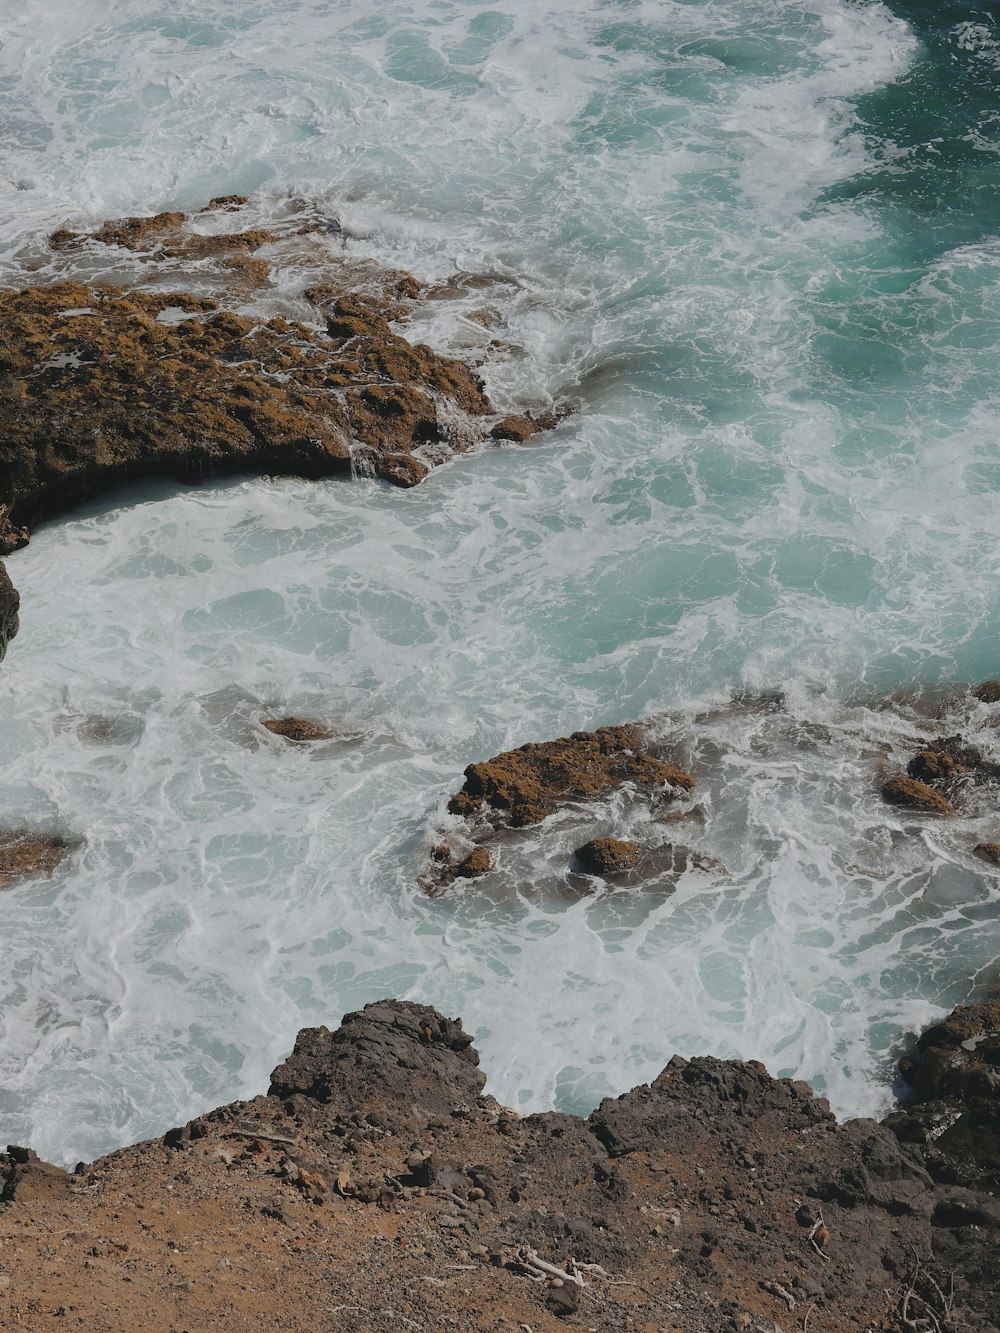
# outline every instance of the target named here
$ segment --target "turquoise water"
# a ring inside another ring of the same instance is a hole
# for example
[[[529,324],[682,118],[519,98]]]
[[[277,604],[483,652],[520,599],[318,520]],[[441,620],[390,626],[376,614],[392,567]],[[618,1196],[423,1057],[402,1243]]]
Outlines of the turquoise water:
[[[575,412],[539,443],[463,457],[405,495],[373,484],[254,480],[193,490],[135,488],[43,528],[9,568],[24,597],[23,631],[0,670],[0,806],[4,818],[79,834],[86,844],[56,880],[5,893],[0,995],[0,1131],[61,1161],[89,1156],[261,1087],[298,1030],[388,993],[436,1002],[475,1030],[494,1093],[517,1107],[581,1109],[656,1073],[673,1051],[756,1058],[820,1085],[844,1115],[885,1108],[893,1058],[909,1032],[992,977],[998,881],[970,852],[1000,827],[988,802],[948,825],[926,826],[886,809],[876,795],[879,763],[897,764],[929,723],[907,698],[998,673],[996,332],[1000,298],[996,26],[981,7],[816,3],[553,3],[544,8],[426,0],[374,10],[358,0],[76,4],[66,13],[26,0],[8,6],[0,34],[0,270],[11,284],[73,271],[42,244],[50,229],[253,191],[248,221],[265,224],[302,196],[343,219],[348,256],[401,265],[432,281],[462,270],[499,279],[421,313],[412,336],[476,361],[491,336],[524,350],[483,368],[498,407],[573,406]],[[646,893],[579,894],[564,867],[584,831],[617,828],[652,846],[665,832],[624,799],[502,844],[489,881],[428,901],[415,882],[466,763],[524,741],[644,716],[698,772],[702,821],[683,827],[685,843],[726,863],[727,880],[692,872]],[[258,721],[279,711],[339,724],[352,739],[306,752],[268,740]],[[257,306],[303,314],[303,263],[276,264],[276,285]],[[784,713],[729,707],[733,694],[779,691]],[[139,281],[138,261],[114,252],[92,276]],[[998,736],[983,711],[963,719],[994,754]],[[95,744],[91,716],[113,719],[109,739]],[[467,318],[486,308],[494,331]]]

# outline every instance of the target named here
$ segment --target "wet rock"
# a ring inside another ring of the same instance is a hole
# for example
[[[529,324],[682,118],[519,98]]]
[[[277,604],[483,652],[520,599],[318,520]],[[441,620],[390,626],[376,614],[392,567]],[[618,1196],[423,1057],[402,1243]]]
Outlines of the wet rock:
[[[985,842],[977,845],[974,850],[976,855],[996,866],[1000,866],[1000,843],[994,842]]]
[[[530,419],[524,416],[512,415],[505,418],[492,428],[489,434],[492,439],[518,442],[522,443],[538,432],[538,426]]]
[[[887,779],[882,788],[883,798],[891,804],[916,810],[921,812],[942,815],[953,815],[955,811],[951,803],[925,783],[902,775],[897,775]]]
[[[483,875],[491,869],[492,862],[489,852],[483,847],[477,847],[466,857],[454,867],[454,874],[456,878],[470,879]]]
[[[10,580],[4,565],[0,562],[0,659],[4,656],[10,641],[17,633],[19,626],[19,595]]]
[[[292,716],[279,719],[264,719],[261,724],[271,733],[294,743],[331,740],[335,738],[335,733],[313,721]]]
[[[975,697],[982,702],[989,704],[1000,702],[1000,680],[990,679],[979,684],[973,688],[972,692]]]
[[[610,837],[591,840],[575,852],[575,856],[581,867],[586,873],[603,877],[619,874],[636,866],[641,858],[641,851],[634,843]]]
[[[249,201],[248,196],[232,195],[218,196],[210,200],[200,211],[204,213],[222,210],[227,211],[235,211],[246,205]]]
[[[0,830],[0,889],[8,888],[26,878],[50,876],[58,867],[79,845],[59,837],[38,834],[27,830]]]
[[[0,294],[0,554],[23,544],[25,527],[115,483],[145,474],[167,474],[191,481],[211,472],[259,471],[319,477],[360,467],[400,484],[413,484],[425,474],[426,464],[410,458],[413,447],[438,440],[452,452],[474,443],[475,429],[455,428],[457,418],[470,423],[490,410],[478,382],[465,365],[412,345],[391,330],[376,301],[344,297],[327,335],[278,317],[265,322],[224,311],[214,300],[181,294],[99,291],[66,281],[50,287]],[[117,223],[108,233],[138,244],[151,227],[173,227],[162,218]],[[199,248],[251,247],[266,239],[263,233],[242,233],[226,238],[197,238]]]
[[[634,726],[604,727],[593,733],[579,732],[555,741],[529,744],[466,768],[464,788],[448,803],[450,812],[468,816],[488,807],[514,828],[538,823],[567,802],[601,796],[628,782],[650,791],[663,787],[663,798],[669,800],[695,787],[693,776],[645,751],[641,731]]]

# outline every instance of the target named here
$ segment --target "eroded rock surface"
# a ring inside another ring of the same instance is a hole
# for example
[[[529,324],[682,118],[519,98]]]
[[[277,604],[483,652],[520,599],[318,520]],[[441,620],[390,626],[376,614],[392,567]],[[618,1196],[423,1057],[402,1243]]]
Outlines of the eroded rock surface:
[[[885,800],[891,804],[925,813],[940,815],[951,815],[955,813],[954,807],[947,799],[924,782],[902,775],[896,775],[887,779],[882,788],[882,794]]]
[[[591,840],[575,851],[575,856],[582,869],[587,873],[603,877],[619,874],[635,867],[641,859],[641,849],[630,841],[609,837],[604,837]]]
[[[0,562],[0,658],[2,658],[9,642],[17,633],[19,626],[19,596],[10,579],[3,564]]]
[[[322,725],[309,719],[291,716],[279,719],[263,719],[262,726],[273,734],[294,743],[301,743],[334,739],[335,733]]]
[[[693,789],[696,781],[691,774],[648,753],[641,730],[634,726],[603,727],[594,732],[578,732],[555,741],[528,744],[465,768],[465,785],[448,804],[451,813],[472,816],[487,808],[503,823],[515,828],[538,823],[566,803],[602,796],[628,782],[670,800]]]
[[[275,1070],[269,1095],[225,1107],[68,1174],[38,1162],[22,1147],[0,1156],[0,1242],[16,1244],[17,1264],[4,1266],[4,1309],[14,1325],[40,1329],[80,1323],[110,1330],[326,1328],[337,1313],[359,1331],[419,1328],[661,1330],[689,1333],[772,1333],[807,1326],[830,1333],[904,1333],[903,1315],[935,1313],[912,1327],[980,1333],[996,1328],[997,1298],[984,1243],[964,1244],[969,1233],[995,1237],[998,1211],[992,1196],[935,1184],[917,1147],[869,1120],[839,1125],[805,1084],[772,1079],[760,1064],[675,1057],[652,1083],[606,1101],[587,1119],[552,1112],[520,1118],[484,1094],[477,1056],[461,1024],[419,1004],[383,1000],[345,1018],[339,1030],[304,1029],[291,1056]]]

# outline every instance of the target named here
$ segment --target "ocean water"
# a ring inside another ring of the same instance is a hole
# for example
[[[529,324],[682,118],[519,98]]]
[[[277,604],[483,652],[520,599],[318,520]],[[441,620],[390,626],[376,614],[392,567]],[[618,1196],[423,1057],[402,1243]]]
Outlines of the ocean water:
[[[0,965],[0,1137],[68,1163],[154,1133],[223,1101],[261,1091],[298,1031],[385,995],[423,1000],[462,1017],[482,1052],[491,1092],[516,1108],[581,1110],[656,1074],[673,1052],[751,1058],[814,1083],[844,1116],[888,1108],[894,1060],[919,1025],[995,980],[1000,880],[971,851],[1000,833],[1000,812],[985,798],[950,823],[927,824],[881,803],[878,772],[902,764],[918,737],[970,729],[986,754],[1000,759],[996,719],[953,689],[997,673],[1000,401],[995,365],[1000,293],[1000,38],[985,6],[804,0],[554,0],[550,1],[176,0],[6,0],[0,22],[0,279],[17,286],[71,271],[43,245],[49,230],[251,192],[248,220],[266,223],[301,198],[343,220],[329,255],[405,266],[429,282],[474,273],[478,284],[418,315],[412,336],[476,362],[490,336],[521,349],[482,368],[498,408],[572,407],[559,429],[525,447],[490,448],[452,462],[406,494],[366,481],[239,480],[193,488],[138,484],[41,527],[8,567],[23,596],[22,631],[0,669],[0,818],[84,839],[61,873],[3,893]],[[416,883],[466,764],[526,741],[641,717],[700,778],[693,818],[668,828],[626,794],[497,843],[490,877],[429,899]],[[642,889],[602,891],[567,874],[572,848],[612,828],[652,847],[670,838],[725,864],[726,876],[691,869]],[[260,719],[288,712],[328,721],[344,738],[304,748],[270,738]],[[303,263],[282,265],[255,307],[303,313]],[[135,258],[110,251],[100,277],[141,280]]]

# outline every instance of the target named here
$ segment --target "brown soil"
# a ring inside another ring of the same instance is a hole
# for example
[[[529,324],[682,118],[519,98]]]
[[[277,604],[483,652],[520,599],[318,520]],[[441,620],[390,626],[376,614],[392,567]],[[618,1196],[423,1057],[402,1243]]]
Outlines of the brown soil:
[[[497,821],[515,828],[537,823],[568,802],[602,796],[628,782],[650,791],[662,788],[662,799],[669,800],[694,788],[695,780],[689,773],[648,753],[641,730],[634,726],[603,727],[593,733],[579,732],[552,742],[531,743],[466,768],[464,788],[448,803],[451,813],[474,816],[486,806],[500,817]]]
[[[234,1104],[67,1174],[17,1148],[0,1157],[0,1267],[5,1329],[130,1331],[358,1329],[604,1330],[763,1333],[997,1329],[996,1238],[1000,1214],[990,1196],[934,1183],[919,1149],[869,1120],[838,1124],[804,1084],[772,1079],[760,1064],[674,1058],[654,1083],[605,1102],[587,1119],[554,1113],[519,1118],[485,1095],[477,1056],[460,1024],[420,1005],[385,1000],[346,1017],[340,1030],[304,1029],[266,1096]]]

